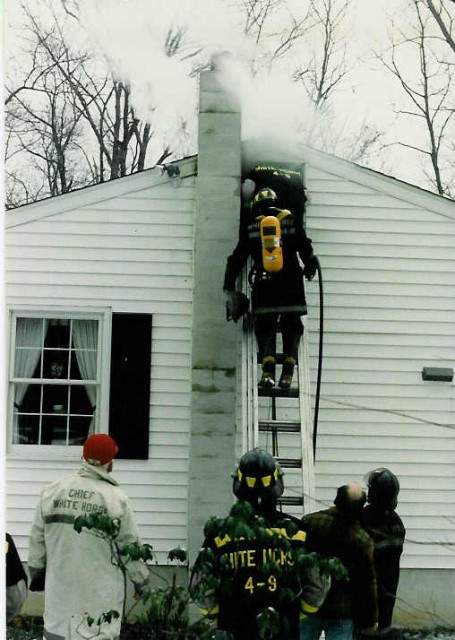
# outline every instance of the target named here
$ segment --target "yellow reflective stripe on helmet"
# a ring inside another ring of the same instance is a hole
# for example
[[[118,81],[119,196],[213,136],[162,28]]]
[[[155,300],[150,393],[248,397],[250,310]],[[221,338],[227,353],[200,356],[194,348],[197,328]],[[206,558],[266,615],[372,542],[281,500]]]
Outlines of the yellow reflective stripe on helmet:
[[[243,475],[240,469],[238,469],[237,474],[238,479],[241,483]]]
[[[319,608],[319,607],[311,605],[303,600],[301,600],[301,612],[306,615],[313,614],[317,612]]]
[[[219,605],[217,604],[210,609],[207,609],[199,608],[199,610],[203,616],[214,616],[218,615],[219,611]]]
[[[298,540],[304,542],[306,539],[306,532],[302,531],[299,531],[294,535],[292,537],[293,540]]]
[[[256,478],[255,477],[251,477],[245,476],[246,482],[249,488],[253,488],[255,486],[256,482]]]
[[[265,487],[269,487],[271,483],[272,477],[273,476],[269,475],[261,478],[263,486]]]
[[[214,540],[215,543],[218,548],[223,546],[229,542],[231,541],[231,539],[227,533],[224,537],[225,538],[220,538],[218,535]]]
[[[304,542],[306,539],[306,532],[300,530],[292,536],[290,538],[285,528],[279,528],[273,527],[275,528],[267,528],[266,530],[270,535],[277,534],[288,539],[293,540]]]

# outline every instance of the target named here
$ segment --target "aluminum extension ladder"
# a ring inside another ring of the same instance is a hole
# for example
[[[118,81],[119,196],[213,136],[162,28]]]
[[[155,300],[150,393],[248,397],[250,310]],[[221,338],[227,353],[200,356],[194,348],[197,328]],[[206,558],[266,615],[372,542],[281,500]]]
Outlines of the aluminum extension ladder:
[[[315,490],[313,444],[312,440],[313,426],[310,385],[308,343],[307,316],[302,317],[304,332],[299,346],[298,359],[291,388],[285,391],[276,386],[270,389],[258,388],[258,375],[260,368],[251,315],[249,314],[243,319],[242,358],[242,374],[244,390],[243,433],[243,451],[258,447],[268,450],[278,461],[284,473],[285,492],[279,502],[284,511],[300,517],[315,510]],[[278,381],[283,356],[280,352],[276,356]],[[277,349],[280,350],[281,334],[277,338]]]

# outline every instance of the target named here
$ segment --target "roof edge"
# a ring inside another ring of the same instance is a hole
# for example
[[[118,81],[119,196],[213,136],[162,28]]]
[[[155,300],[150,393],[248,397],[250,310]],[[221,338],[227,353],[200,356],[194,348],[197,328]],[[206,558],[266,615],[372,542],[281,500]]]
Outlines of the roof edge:
[[[161,165],[157,165],[136,173],[93,185],[89,185],[80,189],[25,205],[5,211],[5,228],[13,228],[40,218],[48,217],[65,212],[76,207],[82,207],[118,196],[122,196],[134,191],[152,187],[169,182],[169,177],[163,169],[164,166],[178,166],[182,178],[189,177],[197,173],[197,155]]]
[[[328,172],[377,190],[420,207],[424,207],[449,219],[455,220],[455,200],[438,194],[359,164],[327,153],[306,145],[301,145],[298,149],[294,148],[283,154],[278,150],[274,156],[279,155],[282,161],[299,162],[326,169]],[[248,139],[241,142],[246,154],[251,153],[250,147],[260,146],[263,153],[267,146],[262,144],[262,139]],[[266,159],[273,161],[274,148],[271,144],[266,152]]]

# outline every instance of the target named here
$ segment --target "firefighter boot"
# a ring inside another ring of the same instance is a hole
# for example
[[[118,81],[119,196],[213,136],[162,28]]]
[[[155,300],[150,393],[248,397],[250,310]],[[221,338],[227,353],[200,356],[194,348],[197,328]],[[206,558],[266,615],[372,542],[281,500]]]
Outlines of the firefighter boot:
[[[262,361],[262,376],[258,384],[258,386],[265,388],[272,388],[275,384],[275,358],[272,356],[265,356]]]
[[[294,371],[294,367],[296,363],[295,359],[291,357],[286,357],[283,364],[282,371],[279,382],[279,387],[285,390],[289,389],[291,386]]]

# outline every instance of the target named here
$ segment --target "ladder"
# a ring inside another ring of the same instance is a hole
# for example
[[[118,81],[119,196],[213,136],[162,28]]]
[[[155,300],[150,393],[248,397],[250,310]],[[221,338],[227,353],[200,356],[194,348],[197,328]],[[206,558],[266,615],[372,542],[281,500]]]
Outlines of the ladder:
[[[260,366],[251,315],[247,314],[244,318],[242,348],[242,376],[246,392],[243,416],[245,427],[243,431],[243,451],[256,447],[266,449],[277,459],[284,473],[285,491],[279,502],[286,511],[300,517],[305,513],[315,512],[315,489],[312,433],[313,429],[309,369],[307,316],[302,317],[304,332],[299,345],[298,359],[292,385],[288,391],[276,386],[270,389],[258,388],[258,373]],[[277,352],[276,356],[278,380],[283,356]],[[280,349],[280,335],[277,335],[277,349]]]

